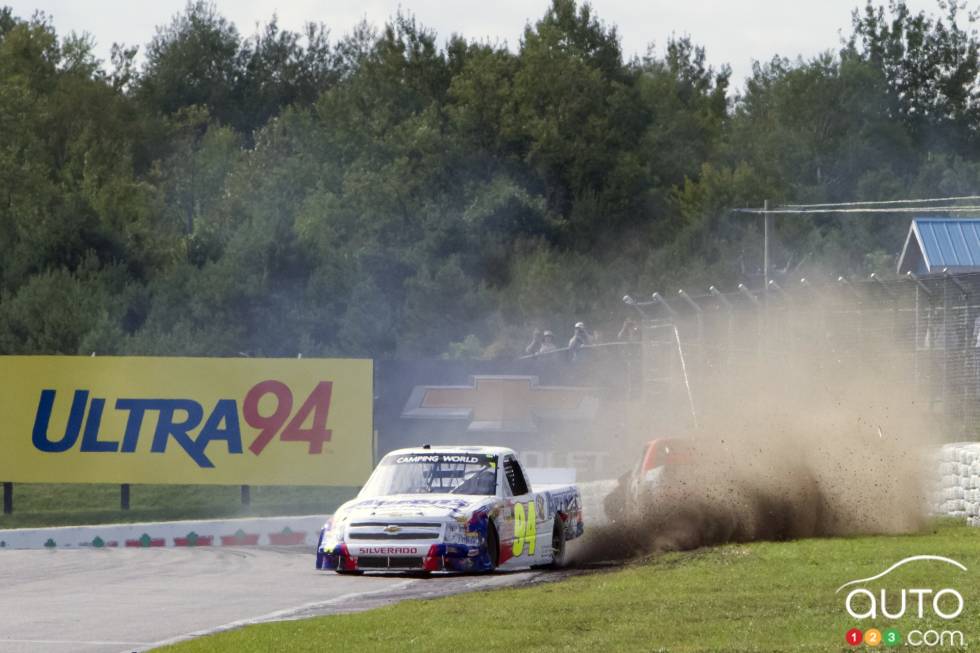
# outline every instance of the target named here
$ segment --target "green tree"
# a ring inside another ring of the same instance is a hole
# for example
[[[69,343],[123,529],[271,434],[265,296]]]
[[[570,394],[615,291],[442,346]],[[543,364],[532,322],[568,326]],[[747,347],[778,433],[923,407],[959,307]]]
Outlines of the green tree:
[[[173,17],[169,25],[160,28],[146,48],[144,65],[137,91],[139,97],[151,108],[166,114],[172,114],[183,108],[197,105],[207,108],[209,114],[226,124],[240,125],[242,110],[235,103],[237,86],[240,80],[239,52],[241,47],[241,38],[236,27],[219,14],[214,4],[203,0],[189,1],[184,12]]]
[[[891,2],[887,15],[884,7],[874,5],[869,1],[862,12],[855,11],[853,15],[853,32],[847,48],[880,70],[887,81],[888,90],[897,110],[893,115],[903,121],[912,135],[928,148],[941,142],[941,147],[976,150],[977,142],[973,127],[980,121],[980,46],[974,30],[967,31],[960,24],[962,6],[957,1],[942,2],[938,5],[945,10],[945,16],[935,17],[923,11],[914,14],[903,2]],[[967,14],[967,23],[973,23],[974,16]]]

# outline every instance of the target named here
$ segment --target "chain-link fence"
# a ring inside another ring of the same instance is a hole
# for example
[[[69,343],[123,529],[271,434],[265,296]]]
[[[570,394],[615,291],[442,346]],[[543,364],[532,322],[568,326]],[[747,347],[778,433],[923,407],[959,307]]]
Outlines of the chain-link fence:
[[[860,281],[843,280],[817,284],[804,280],[790,287],[771,283],[768,294],[741,287],[732,293],[713,292],[698,297],[681,292],[666,297],[655,292],[652,301],[638,302],[628,297],[624,300],[639,313],[643,323],[642,395],[651,402],[666,398],[676,413],[687,404],[695,418],[698,390],[712,377],[738,378],[738,366],[757,358],[787,356],[804,350],[829,361],[845,359],[879,369],[901,370],[899,381],[892,374],[881,382],[895,384],[894,392],[909,393],[908,401],[922,402],[948,440],[978,439],[980,430],[980,273],[911,277],[886,281],[875,277]]]

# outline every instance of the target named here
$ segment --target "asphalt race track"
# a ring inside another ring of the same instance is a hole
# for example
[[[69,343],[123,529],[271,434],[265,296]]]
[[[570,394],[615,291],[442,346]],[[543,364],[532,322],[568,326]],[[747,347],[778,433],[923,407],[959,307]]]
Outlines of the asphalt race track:
[[[420,598],[543,580],[549,572],[526,572],[473,576],[435,576],[427,579],[407,576],[343,576],[313,569],[313,555],[308,549],[192,548],[0,551],[0,651],[7,653],[50,651],[89,653],[139,651],[192,636],[262,621],[288,619],[375,607],[406,598]]]

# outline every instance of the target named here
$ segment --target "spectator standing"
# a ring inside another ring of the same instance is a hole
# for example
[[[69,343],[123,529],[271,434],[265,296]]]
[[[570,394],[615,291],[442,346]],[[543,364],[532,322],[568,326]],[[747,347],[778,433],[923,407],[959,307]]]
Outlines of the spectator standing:
[[[577,322],[574,327],[574,334],[570,340],[568,347],[570,360],[577,360],[579,350],[586,345],[591,344],[592,340],[592,336],[588,332],[583,322]]]
[[[542,346],[542,331],[536,327],[532,335],[532,339],[525,349],[525,354],[531,356],[536,355],[540,350]]]
[[[545,330],[542,336],[542,341],[537,353],[540,354],[544,354],[556,351],[557,347],[554,342],[554,334],[549,330]]]
[[[639,326],[635,321],[630,318],[626,318],[617,336],[617,340],[621,342],[631,342],[640,340],[640,331]]]

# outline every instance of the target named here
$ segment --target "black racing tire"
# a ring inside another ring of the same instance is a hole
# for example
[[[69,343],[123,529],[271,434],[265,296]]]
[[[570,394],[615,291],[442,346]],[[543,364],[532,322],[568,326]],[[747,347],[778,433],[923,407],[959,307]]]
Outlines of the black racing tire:
[[[499,564],[500,551],[499,546],[499,539],[496,528],[492,521],[489,521],[487,528],[487,540],[486,544],[490,562],[490,569],[487,571],[491,573],[496,570]]]
[[[556,514],[554,520],[554,524],[551,543],[552,551],[552,562],[539,565],[533,565],[531,569],[560,569],[567,565],[567,542],[565,535],[564,527],[560,515]]]
[[[560,515],[555,515],[552,539],[552,549],[553,559],[549,566],[550,568],[557,569],[564,567],[567,563],[567,541],[565,535],[565,528]]]

